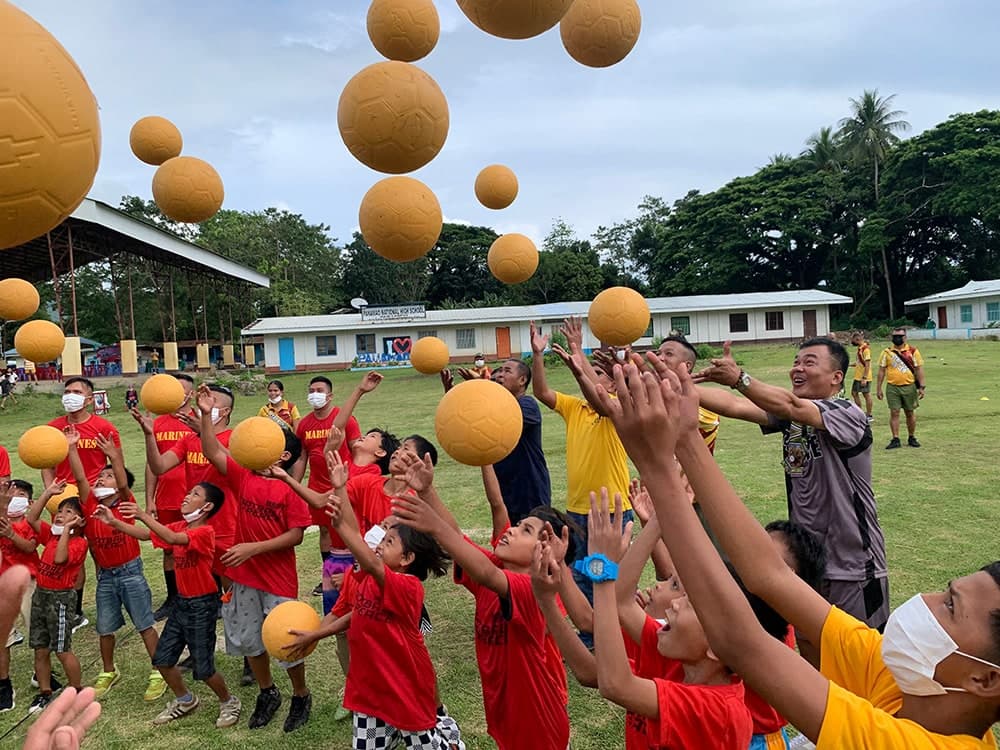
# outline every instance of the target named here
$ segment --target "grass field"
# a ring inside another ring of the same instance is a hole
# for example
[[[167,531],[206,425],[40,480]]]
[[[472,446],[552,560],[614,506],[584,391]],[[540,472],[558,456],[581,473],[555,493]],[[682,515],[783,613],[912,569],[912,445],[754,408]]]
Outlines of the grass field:
[[[993,342],[925,342],[919,347],[926,359],[927,395],[918,413],[921,449],[882,450],[889,437],[887,408],[875,402],[874,485],[888,547],[893,605],[1000,557],[997,541],[996,467],[1000,464],[1000,344]],[[123,628],[117,661],[124,678],[104,698],[104,715],[90,735],[89,748],[214,748],[218,747],[271,748],[285,742],[297,748],[349,748],[350,724],[333,722],[336,696],[344,681],[331,642],[324,642],[308,660],[307,675],[314,697],[312,721],[287,739],[281,729],[290,694],[287,676],[278,672],[275,680],[286,698],[273,725],[252,732],[245,728],[257,689],[234,687],[246,707],[240,727],[216,731],[217,703],[204,684],[195,687],[204,704],[193,716],[162,728],[149,723],[162,706],[141,701],[150,662],[135,633]],[[460,725],[469,750],[494,747],[486,734],[473,642],[471,596],[445,579],[427,583],[427,604],[435,629],[428,641],[445,703]],[[720,434],[716,457],[740,494],[762,521],[786,516],[779,437],[764,438],[753,425],[724,421]],[[403,370],[388,372],[380,389],[363,400],[356,413],[363,429],[383,425],[402,437],[416,431],[433,438],[433,412],[441,393],[438,379]],[[623,746],[623,714],[592,691],[582,690],[571,681],[570,700],[573,747],[577,750],[600,750]],[[472,536],[484,542],[490,525],[477,469],[457,465],[443,455],[436,475],[441,495]],[[22,431],[62,412],[57,395],[22,396],[19,404],[0,415],[0,440],[11,452],[14,476],[37,481],[38,472],[25,469],[16,458],[16,442]],[[15,647],[12,674],[18,695],[16,710],[0,716],[0,747],[18,747],[30,722],[21,722],[33,694],[29,685],[31,652],[24,646]],[[735,352],[749,373],[768,382],[785,385],[794,349],[787,346],[756,346]],[[565,479],[563,422],[553,413],[543,415],[544,443],[552,477],[554,503],[562,508]],[[121,430],[128,464],[142,482],[143,445],[138,428],[123,410],[124,386],[110,390],[114,410],[109,417]],[[301,597],[319,607],[319,600],[308,595],[319,579],[317,536],[309,533],[298,553]],[[73,645],[83,664],[84,683],[92,682],[100,668],[96,635],[92,626],[77,633]],[[156,606],[164,597],[159,555],[147,548],[143,554]],[[304,407],[307,375],[283,377],[289,397]],[[241,660],[219,654],[218,665],[232,687],[238,685]],[[340,402],[360,376],[359,372],[334,374],[335,399]],[[238,399],[234,414],[239,419],[253,414],[267,398],[260,395]],[[560,367],[549,371],[550,383],[559,390],[576,388],[568,372]],[[90,566],[85,610],[94,621],[93,570]],[[136,486],[136,494],[142,502],[143,488]]]

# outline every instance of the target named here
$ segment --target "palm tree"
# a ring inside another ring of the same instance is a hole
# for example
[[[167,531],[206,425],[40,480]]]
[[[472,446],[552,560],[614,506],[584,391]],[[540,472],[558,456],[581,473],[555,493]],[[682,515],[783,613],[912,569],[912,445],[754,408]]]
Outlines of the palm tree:
[[[880,97],[877,89],[864,91],[860,99],[851,99],[852,115],[840,121],[838,135],[848,151],[859,164],[871,161],[873,168],[874,195],[876,209],[879,201],[879,168],[891,148],[900,142],[897,133],[908,131],[910,124],[901,118],[906,112],[891,109],[895,95]],[[894,318],[894,303],[886,249],[884,242],[881,249],[883,270],[888,298],[890,318]]]
[[[767,166],[773,166],[781,164],[785,164],[793,161],[792,155],[784,152],[778,152],[770,156]]]
[[[807,148],[802,151],[800,156],[811,160],[818,171],[827,171],[831,172],[838,171],[841,166],[842,142],[831,126],[825,126],[811,136],[806,142]]]

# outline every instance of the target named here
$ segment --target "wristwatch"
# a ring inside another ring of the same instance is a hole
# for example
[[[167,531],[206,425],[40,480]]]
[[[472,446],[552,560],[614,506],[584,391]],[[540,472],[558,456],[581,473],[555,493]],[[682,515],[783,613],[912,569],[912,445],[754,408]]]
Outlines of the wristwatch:
[[[598,553],[599,554],[589,555],[574,564],[574,569],[594,582],[605,582],[616,581],[618,574],[618,565],[602,554]]]
[[[748,373],[741,369],[736,382],[730,387],[742,393],[751,385],[752,380]]]

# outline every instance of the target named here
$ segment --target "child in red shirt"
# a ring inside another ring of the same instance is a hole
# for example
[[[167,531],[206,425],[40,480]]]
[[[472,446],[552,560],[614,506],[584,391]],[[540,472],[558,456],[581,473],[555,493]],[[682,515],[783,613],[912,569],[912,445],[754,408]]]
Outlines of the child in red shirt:
[[[51,666],[50,653],[54,650],[65,671],[69,686],[81,690],[81,670],[79,661],[71,649],[72,622],[76,601],[75,581],[84,564],[88,548],[86,539],[82,535],[85,522],[78,497],[66,498],[60,502],[51,525],[39,519],[50,498],[61,493],[65,488],[65,482],[56,482],[49,486],[30,506],[26,516],[39,544],[44,545],[39,564],[36,579],[37,587],[32,597],[31,626],[28,643],[34,650],[34,665],[40,691],[29,708],[30,714],[44,709],[52,700]]]
[[[20,610],[25,634],[30,632],[30,621],[31,603],[39,561],[35,532],[24,518],[33,493],[32,485],[25,481],[16,479],[3,483],[0,495],[0,575],[8,569],[16,565],[23,565],[29,569],[30,580],[21,599]],[[12,630],[5,644],[0,650],[0,713],[14,709],[16,696],[10,677],[11,645],[23,641],[24,636]]]
[[[226,497],[220,487],[207,483],[199,483],[187,493],[181,505],[182,520],[164,525],[134,503],[122,503],[120,517],[104,506],[98,510],[101,520],[123,533],[140,540],[152,540],[154,547],[172,551],[177,574],[178,596],[165,624],[151,661],[176,696],[154,720],[153,724],[165,724],[187,715],[199,707],[199,699],[188,690],[177,664],[185,645],[191,654],[194,679],[204,681],[220,700],[220,710],[216,728],[230,727],[238,722],[242,707],[240,699],[230,693],[223,677],[216,668],[214,659],[218,597],[217,588],[212,572],[214,557],[214,528],[206,522],[222,507]],[[137,527],[130,519],[139,519],[148,529]]]
[[[437,678],[420,629],[424,596],[422,583],[431,573],[439,577],[447,572],[449,558],[431,536],[402,525],[389,528],[374,551],[370,550],[359,532],[353,510],[346,496],[347,468],[336,456],[330,476],[335,495],[331,503],[331,520],[357,561],[360,569],[348,638],[351,652],[357,656],[347,678],[344,705],[354,713],[354,750],[394,747],[401,741],[407,746],[437,750],[447,747],[447,740],[439,733],[436,695],[426,687]]]

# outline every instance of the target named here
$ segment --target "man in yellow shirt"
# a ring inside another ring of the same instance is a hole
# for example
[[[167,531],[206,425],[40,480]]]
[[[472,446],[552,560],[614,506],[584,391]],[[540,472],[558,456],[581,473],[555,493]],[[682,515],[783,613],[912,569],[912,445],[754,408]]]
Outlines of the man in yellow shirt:
[[[866,339],[863,331],[855,331],[851,337],[851,342],[856,348],[856,359],[854,365],[854,374],[851,392],[854,403],[860,408],[862,395],[864,396],[866,417],[869,423],[873,422],[872,409],[873,403],[871,394],[872,369],[870,344]]]
[[[883,383],[888,377],[888,386],[885,395],[890,411],[890,426],[892,438],[886,447],[887,451],[901,447],[899,436],[899,413],[901,408],[905,412],[908,434],[908,446],[918,448],[920,444],[915,435],[916,425],[916,417],[915,412],[925,394],[925,383],[922,358],[918,350],[907,343],[905,328],[899,327],[892,331],[892,346],[884,349],[880,356],[877,391],[877,399],[883,400]]]
[[[772,541],[724,477],[697,432],[698,393],[690,379],[663,368],[641,374],[630,364],[617,377],[617,400],[598,394],[630,457],[642,475],[659,517],[671,520],[660,529],[713,653],[822,750],[878,750],[901,747],[910,750],[981,750],[997,748],[991,730],[1000,715],[1000,636],[997,625],[1000,608],[1000,561],[949,583],[945,591],[916,595],[891,614],[883,636],[825,601],[787,566]],[[817,671],[787,647],[766,634],[690,507],[671,454],[675,454],[692,484],[706,516],[745,585],[813,641],[822,643],[822,668]],[[605,518],[594,522],[594,534],[611,534]],[[796,399],[796,409],[819,409],[806,399]]]

